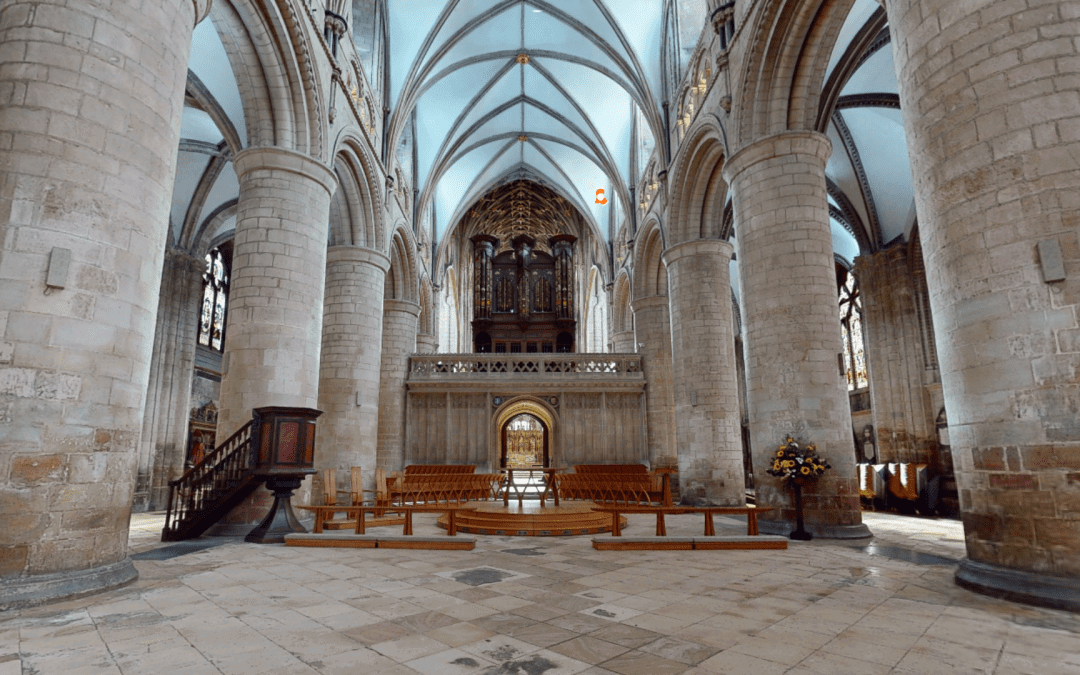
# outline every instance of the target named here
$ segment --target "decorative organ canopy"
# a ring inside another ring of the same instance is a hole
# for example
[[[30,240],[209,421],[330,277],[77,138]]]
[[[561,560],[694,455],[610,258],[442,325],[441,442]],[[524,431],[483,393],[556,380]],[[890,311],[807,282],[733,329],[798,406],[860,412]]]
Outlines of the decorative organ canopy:
[[[575,288],[579,281],[574,257],[592,249],[584,245],[575,249],[580,235],[591,236],[584,220],[572,205],[552,190],[535,182],[522,179],[496,188],[475,203],[459,226],[458,233],[468,237],[472,248],[465,253],[472,262],[472,323],[474,349],[479,352],[573,352],[577,322],[575,314]]]

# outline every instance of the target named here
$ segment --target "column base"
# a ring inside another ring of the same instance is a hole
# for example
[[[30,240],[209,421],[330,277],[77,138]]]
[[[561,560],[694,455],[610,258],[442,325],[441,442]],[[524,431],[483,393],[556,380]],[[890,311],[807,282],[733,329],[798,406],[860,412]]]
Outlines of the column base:
[[[1080,612],[1080,579],[1071,578],[1012,569],[975,561],[965,558],[960,563],[955,575],[957,585],[974,592],[1015,602],[1053,609]]]
[[[36,606],[48,603],[74,599],[118,588],[132,583],[138,579],[138,572],[130,558],[126,557],[119,562],[104,566],[90,569],[14,578],[9,580],[0,580],[0,612]]]
[[[854,525],[820,525],[809,523],[803,527],[814,539],[852,539],[867,538],[873,536],[868,527],[862,523]],[[786,537],[797,528],[794,522],[779,520],[767,520],[759,519],[759,533],[764,534],[777,535]]]

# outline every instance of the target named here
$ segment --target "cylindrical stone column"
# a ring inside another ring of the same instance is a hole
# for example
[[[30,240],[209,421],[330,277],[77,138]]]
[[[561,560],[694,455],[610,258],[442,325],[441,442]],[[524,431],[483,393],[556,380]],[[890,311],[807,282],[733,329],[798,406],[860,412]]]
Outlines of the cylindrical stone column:
[[[946,0],[887,0],[906,129],[955,470],[960,494],[968,556],[957,573],[959,583],[991,594],[1080,611],[1080,424],[1076,413],[1080,392],[1077,376],[1080,361],[1080,241],[1080,92],[1076,80],[1080,67],[1080,12],[1075,3],[1031,2],[1019,5],[985,0],[964,3],[962,11]]]
[[[403,469],[405,444],[405,387],[409,358],[416,348],[418,319],[421,305],[413,302],[389,299],[384,301],[379,406],[377,464],[388,472]]]
[[[316,469],[336,468],[345,481],[352,466],[361,466],[364,489],[374,489],[378,425],[384,285],[391,260],[381,252],[358,246],[333,246],[328,249],[327,256],[318,406],[324,413],[318,421]],[[323,485],[318,476],[312,503],[322,503]]]
[[[139,452],[138,471],[134,499],[134,510],[166,510],[168,503],[169,481],[182,475],[187,448],[189,416],[199,317],[203,292],[203,276],[207,262],[180,249],[169,249],[165,253],[161,289]]]
[[[192,30],[205,13],[208,1],[165,0],[149,3],[73,3],[62,0],[4,0],[0,12],[0,326],[0,610],[131,582],[137,574],[126,554],[139,436],[142,424]]]
[[[420,354],[433,354],[437,352],[438,346],[438,336],[428,333],[418,333],[416,339],[416,349],[415,353]]]
[[[615,353],[636,353],[635,335],[633,330],[628,331],[623,331],[613,334],[612,339],[612,351]]]
[[[760,139],[731,155],[723,171],[732,190],[740,249],[738,261],[742,288],[749,423],[758,504],[781,508],[761,516],[763,532],[787,534],[795,519],[792,491],[784,482],[765,473],[779,445],[789,434],[814,445],[833,468],[803,488],[806,529],[818,537],[848,538],[868,536],[870,531],[861,522],[849,401],[837,359],[842,350],[836,282],[824,168],[832,149],[827,137],[817,132],[787,132]]]
[[[746,501],[740,414],[736,373],[729,267],[733,249],[731,242],[705,239],[675,245],[664,252],[663,258],[668,274],[676,430],[681,501],[688,504],[744,505]]]
[[[329,204],[337,182],[329,167],[301,153],[276,147],[256,147],[239,152],[233,160],[240,184],[226,332],[217,439],[219,446],[250,420],[253,408],[267,406],[316,407],[318,402],[322,321],[327,255]],[[217,534],[243,534],[266,515],[272,499],[270,491],[260,490],[236,508],[211,531]],[[321,437],[317,437],[316,458],[321,451]],[[298,501],[306,501],[307,495],[299,494]]]
[[[632,303],[637,347],[637,353],[641,354],[646,377],[647,431],[650,463],[653,468],[678,468],[675,426],[671,342],[671,328],[669,318],[669,300],[666,294],[635,299]]]

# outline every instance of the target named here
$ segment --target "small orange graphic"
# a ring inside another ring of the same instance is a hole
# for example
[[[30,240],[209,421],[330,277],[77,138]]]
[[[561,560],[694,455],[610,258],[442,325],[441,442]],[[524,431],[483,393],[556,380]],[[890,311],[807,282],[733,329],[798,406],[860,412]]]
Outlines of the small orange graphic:
[[[600,197],[605,193],[604,189],[596,189],[596,195],[595,204],[606,204],[608,200]]]

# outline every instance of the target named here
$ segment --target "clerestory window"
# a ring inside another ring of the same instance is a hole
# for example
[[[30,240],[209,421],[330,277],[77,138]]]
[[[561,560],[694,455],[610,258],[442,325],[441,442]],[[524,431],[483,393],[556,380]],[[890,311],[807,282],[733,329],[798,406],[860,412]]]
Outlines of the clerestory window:
[[[200,345],[206,346],[216,351],[223,351],[223,345],[229,277],[228,264],[219,247],[206,255],[206,270],[203,275],[204,288],[198,339]]]

